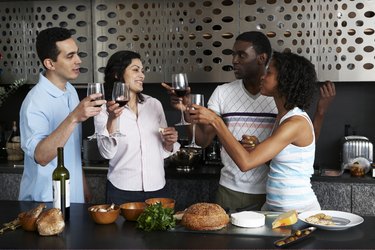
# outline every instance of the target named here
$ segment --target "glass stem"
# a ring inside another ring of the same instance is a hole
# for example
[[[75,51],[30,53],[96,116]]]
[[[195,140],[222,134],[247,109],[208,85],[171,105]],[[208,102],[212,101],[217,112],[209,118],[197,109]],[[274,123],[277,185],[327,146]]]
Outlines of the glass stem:
[[[196,124],[193,124],[192,131],[192,139],[191,143],[192,145],[196,145],[195,140],[195,130],[196,126],[195,128]]]
[[[184,124],[185,122],[183,109],[181,109],[181,122],[179,123]],[[180,101],[180,102],[182,106],[182,101]]]
[[[116,133],[120,133],[120,117],[118,117],[117,120],[117,124]]]

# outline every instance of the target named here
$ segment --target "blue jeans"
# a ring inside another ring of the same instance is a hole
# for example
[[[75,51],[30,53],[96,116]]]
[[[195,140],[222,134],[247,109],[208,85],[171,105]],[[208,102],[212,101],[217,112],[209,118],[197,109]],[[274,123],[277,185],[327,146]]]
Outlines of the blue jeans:
[[[159,198],[161,197],[166,198],[170,198],[170,196],[169,192],[166,187],[166,186],[160,190],[147,192],[143,191],[127,191],[116,188],[111,182],[107,180],[106,191],[106,203],[109,204],[113,203],[117,205],[120,205],[127,202],[143,202],[147,199],[152,198]]]

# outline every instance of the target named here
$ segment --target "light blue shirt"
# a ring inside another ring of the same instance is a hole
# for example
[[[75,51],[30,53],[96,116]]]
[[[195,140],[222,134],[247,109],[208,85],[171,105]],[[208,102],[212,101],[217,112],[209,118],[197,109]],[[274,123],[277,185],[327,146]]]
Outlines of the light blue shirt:
[[[52,174],[57,164],[57,157],[44,167],[40,165],[35,161],[34,156],[35,149],[39,142],[51,134],[74,109],[79,103],[79,99],[75,88],[68,82],[67,82],[65,91],[60,90],[40,73],[39,81],[29,92],[23,102],[20,111],[20,121],[21,147],[25,153],[24,164],[24,169],[21,181],[20,188],[19,200],[49,202],[53,201],[52,181]],[[84,203],[82,171],[81,152],[81,139],[82,137],[81,124],[78,124],[69,138],[64,147],[64,165],[69,170],[70,176],[70,192],[71,202],[76,203]]]

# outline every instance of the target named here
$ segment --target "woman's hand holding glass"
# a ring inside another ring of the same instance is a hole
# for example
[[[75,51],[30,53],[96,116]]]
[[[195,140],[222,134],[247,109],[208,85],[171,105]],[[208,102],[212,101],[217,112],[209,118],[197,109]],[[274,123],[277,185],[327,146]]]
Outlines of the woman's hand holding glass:
[[[117,119],[117,124],[116,129],[114,132],[109,135],[112,137],[121,137],[126,136],[120,132],[120,116],[122,112],[123,108],[128,102],[130,99],[129,85],[125,83],[121,82],[115,82],[114,85],[112,93],[112,100],[109,104],[109,105],[107,109],[109,112],[112,119]],[[119,106],[122,109],[118,109]],[[118,107],[117,105],[113,104],[118,104]]]

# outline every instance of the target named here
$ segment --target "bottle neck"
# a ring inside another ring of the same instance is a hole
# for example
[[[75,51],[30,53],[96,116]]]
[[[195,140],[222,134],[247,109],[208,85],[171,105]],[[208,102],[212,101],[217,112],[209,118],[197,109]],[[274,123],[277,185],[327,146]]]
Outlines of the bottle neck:
[[[57,150],[57,161],[58,159],[57,166],[60,167],[64,167],[64,159],[63,148],[61,147],[60,146]]]

